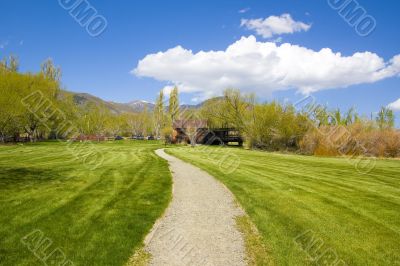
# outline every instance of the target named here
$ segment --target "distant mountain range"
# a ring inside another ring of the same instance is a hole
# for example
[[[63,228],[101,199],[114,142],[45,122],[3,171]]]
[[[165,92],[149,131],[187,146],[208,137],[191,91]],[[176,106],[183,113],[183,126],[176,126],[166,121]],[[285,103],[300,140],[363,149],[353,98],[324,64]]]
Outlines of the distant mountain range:
[[[119,103],[110,101],[106,101],[100,98],[87,93],[80,93],[66,92],[68,93],[72,93],[75,104],[76,103],[79,105],[84,105],[88,103],[93,103],[99,105],[101,104],[105,106],[113,113],[119,114],[124,113],[136,113],[141,112],[147,107],[148,112],[152,112],[156,104],[142,100],[134,100],[130,102],[126,103]],[[181,108],[193,109],[197,109],[201,107],[204,102],[196,105],[181,105]]]

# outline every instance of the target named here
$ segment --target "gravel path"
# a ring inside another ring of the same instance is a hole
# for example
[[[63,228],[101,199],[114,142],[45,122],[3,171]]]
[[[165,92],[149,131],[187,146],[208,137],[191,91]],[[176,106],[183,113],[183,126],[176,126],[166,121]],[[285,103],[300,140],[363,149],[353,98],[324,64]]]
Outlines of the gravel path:
[[[235,225],[235,217],[244,214],[235,204],[232,195],[225,187],[208,174],[198,168],[193,166],[165,153],[162,149],[156,151],[156,154],[169,162],[173,178],[173,199],[164,216],[155,225],[146,239],[146,249],[152,256],[150,265],[225,265],[245,265],[245,251],[243,238]]]

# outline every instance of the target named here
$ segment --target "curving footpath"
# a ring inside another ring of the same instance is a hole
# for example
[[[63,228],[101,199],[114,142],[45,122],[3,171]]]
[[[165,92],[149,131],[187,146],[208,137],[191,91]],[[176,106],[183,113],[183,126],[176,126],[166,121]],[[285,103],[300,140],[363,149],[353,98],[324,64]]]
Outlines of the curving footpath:
[[[169,162],[173,178],[173,199],[165,214],[155,225],[146,239],[146,249],[151,255],[150,265],[202,265],[213,265],[217,266],[221,265],[246,265],[245,258],[245,250],[243,237],[236,227],[235,218],[244,214],[235,204],[232,194],[220,183],[211,176],[198,168],[193,166],[165,153],[163,149],[156,150],[156,154]]]

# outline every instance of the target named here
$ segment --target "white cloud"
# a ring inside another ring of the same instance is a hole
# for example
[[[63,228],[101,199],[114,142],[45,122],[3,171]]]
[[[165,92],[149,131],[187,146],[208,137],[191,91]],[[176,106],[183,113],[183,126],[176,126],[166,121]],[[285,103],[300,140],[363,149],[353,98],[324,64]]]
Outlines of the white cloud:
[[[400,99],[396,100],[395,102],[391,103],[387,106],[388,108],[393,110],[394,111],[400,111]]]
[[[241,26],[254,31],[259,35],[265,38],[269,38],[275,35],[287,34],[291,34],[295,32],[307,31],[311,28],[311,24],[307,24],[300,21],[294,21],[290,14],[283,14],[280,16],[271,16],[267,18],[263,19],[262,18],[258,19],[241,19]]]
[[[275,91],[291,89],[293,88],[304,94],[327,89],[347,87],[356,84],[371,83],[391,77],[398,76],[400,72],[400,55],[395,56],[387,62],[376,54],[369,52],[359,52],[349,56],[344,56],[340,53],[336,53],[327,48],[316,51],[303,47],[286,43],[279,45],[272,42],[258,42],[254,36],[243,37],[231,45],[224,51],[201,51],[196,53],[178,46],[163,52],[148,55],[138,62],[137,67],[131,72],[140,77],[150,77],[160,81],[165,81],[179,86],[180,91],[194,93],[205,98],[221,94],[225,88],[238,88],[245,92],[254,92],[260,95],[269,95]]]
[[[244,8],[240,10],[237,12],[243,14],[248,12],[249,10],[250,12],[250,8]]]
[[[9,43],[8,39],[7,41],[4,41],[0,42],[0,49],[3,49],[7,47]]]
[[[200,100],[203,100],[201,98],[197,97],[193,97],[192,99],[191,97],[191,102],[196,103],[200,102]]]
[[[271,41],[275,43],[280,43],[284,40],[283,39],[282,37],[279,37],[273,40]]]
[[[165,97],[168,98],[169,98],[169,97],[171,93],[174,88],[174,86],[168,85],[166,86],[162,89]]]

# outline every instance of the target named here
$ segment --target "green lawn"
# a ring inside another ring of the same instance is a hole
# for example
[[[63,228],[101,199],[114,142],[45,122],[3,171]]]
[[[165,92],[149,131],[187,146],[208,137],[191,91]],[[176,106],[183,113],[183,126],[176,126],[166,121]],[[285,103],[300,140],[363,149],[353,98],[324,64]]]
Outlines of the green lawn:
[[[225,184],[235,195],[259,230],[274,262],[278,265],[333,265],[334,260],[340,265],[400,265],[400,161],[390,160],[379,160],[373,171],[366,175],[359,174],[352,164],[345,159],[335,158],[324,158],[279,154],[231,148],[180,147],[168,149],[167,152],[200,167],[213,175]],[[235,172],[229,173],[234,166],[239,166]]]
[[[7,146],[0,146],[0,265],[44,265],[37,257],[43,259],[55,251],[46,261],[47,265],[61,265],[53,262],[62,260],[64,256],[76,265],[124,265],[136,248],[140,247],[144,238],[157,218],[163,213],[171,198],[171,178],[167,163],[155,155],[153,151],[162,146],[156,142],[123,141],[119,142],[95,144],[93,149],[105,159],[96,170],[87,169],[81,158],[74,157],[73,153],[79,151],[82,144],[74,144],[72,148],[58,142]],[[44,241],[40,246],[38,240]],[[46,243],[51,243],[47,249]],[[90,146],[82,149],[91,149]]]

